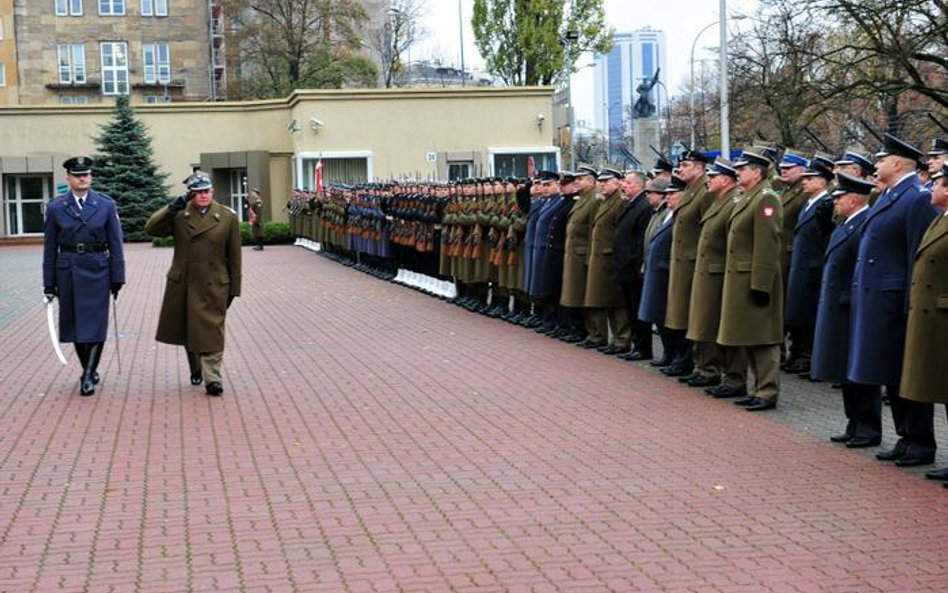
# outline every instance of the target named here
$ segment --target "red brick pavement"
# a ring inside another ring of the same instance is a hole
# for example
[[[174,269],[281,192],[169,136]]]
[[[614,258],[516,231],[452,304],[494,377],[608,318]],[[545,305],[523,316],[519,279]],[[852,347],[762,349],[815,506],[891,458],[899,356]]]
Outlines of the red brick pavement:
[[[94,397],[79,398],[76,359],[69,349],[70,367],[58,365],[47,342],[39,306],[27,309],[0,333],[0,592],[169,592],[188,591],[295,592],[778,592],[942,592],[948,589],[948,493],[938,486],[723,402],[704,397],[653,372],[539,336],[349,269],[296,247],[245,251],[244,293],[231,310],[224,364],[225,396],[214,400],[188,383],[183,352],[152,340],[170,251],[130,245],[128,252],[129,284],[120,297],[122,374],[110,342],[103,359],[103,381]]]

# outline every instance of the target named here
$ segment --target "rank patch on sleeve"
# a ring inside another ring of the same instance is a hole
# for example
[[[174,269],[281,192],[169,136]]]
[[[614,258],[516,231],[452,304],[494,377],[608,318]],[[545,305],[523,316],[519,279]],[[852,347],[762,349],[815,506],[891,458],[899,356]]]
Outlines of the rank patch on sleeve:
[[[771,206],[765,206],[762,211],[762,212],[764,216],[769,218],[774,216],[776,211],[775,207]]]

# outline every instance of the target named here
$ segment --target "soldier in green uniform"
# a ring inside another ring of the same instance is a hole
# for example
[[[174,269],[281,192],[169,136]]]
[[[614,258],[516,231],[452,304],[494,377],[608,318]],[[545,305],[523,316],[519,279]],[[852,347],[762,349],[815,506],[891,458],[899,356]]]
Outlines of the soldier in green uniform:
[[[566,232],[560,305],[567,308],[582,309],[585,305],[585,296],[587,275],[589,240],[592,222],[601,202],[597,195],[596,186],[597,170],[581,165],[575,173],[575,183],[579,192],[569,213]],[[587,316],[585,320],[588,334],[585,340],[577,343],[584,348],[597,348],[606,344],[607,336],[602,334],[602,327],[596,327],[594,322]]]
[[[668,296],[665,325],[669,331],[677,332],[684,345],[674,362],[662,370],[667,376],[681,377],[683,382],[691,381],[707,387],[720,374],[720,355],[715,342],[711,341],[693,345],[684,339],[688,329],[690,299],[696,259],[701,218],[713,202],[713,197],[707,188],[706,165],[714,159],[696,150],[689,150],[682,154],[679,164],[678,175],[687,185],[674,215],[672,231],[671,264],[669,276]]]
[[[768,179],[771,161],[759,151],[747,149],[734,165],[738,172],[738,182],[746,197],[733,209],[729,220],[721,318],[717,341],[722,346],[743,347],[756,380],[754,395],[734,401],[751,412],[775,408],[779,397],[779,370],[780,344],[783,340],[783,285],[780,266],[782,215],[780,199],[770,186]]]

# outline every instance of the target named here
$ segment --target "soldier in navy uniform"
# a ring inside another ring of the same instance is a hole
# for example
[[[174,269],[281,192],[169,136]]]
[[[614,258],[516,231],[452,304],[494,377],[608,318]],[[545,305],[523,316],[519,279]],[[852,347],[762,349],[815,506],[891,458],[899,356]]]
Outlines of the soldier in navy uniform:
[[[930,464],[934,461],[936,447],[933,426],[933,405],[929,403],[907,400],[898,395],[903,359],[895,353],[903,352],[906,330],[911,270],[910,266],[922,236],[937,213],[915,172],[916,164],[922,157],[922,151],[889,134],[885,134],[883,150],[876,154],[877,177],[887,187],[870,210],[862,229],[857,260],[853,278],[852,323],[847,378],[852,382],[886,386],[896,431],[900,438],[893,450],[877,453],[878,459],[906,466]]]
[[[50,202],[47,208],[44,225],[43,283],[45,296],[60,298],[59,317],[60,341],[73,343],[83,370],[80,382],[80,395],[93,395],[100,376],[97,371],[108,329],[109,293],[116,297],[125,282],[123,236],[116,205],[110,197],[91,189],[93,158],[77,155],[63,162],[69,190]]]
[[[939,173],[942,167],[946,162],[946,158],[948,158],[948,140],[938,138],[934,138],[931,143],[932,148],[927,153],[928,158],[927,163],[927,169],[929,176],[929,180],[925,187],[932,191],[935,178]]]
[[[843,443],[850,448],[876,447],[881,441],[881,390],[879,386],[852,382],[846,379],[850,339],[850,322],[853,272],[856,261],[861,227],[868,214],[868,199],[874,188],[874,183],[845,173],[836,173],[837,190],[833,192],[834,210],[841,222],[832,232],[825,252],[817,312],[810,372],[812,378],[841,384],[844,408],[847,423],[843,432],[829,437],[832,442]]]
[[[788,271],[784,321],[794,337],[796,360],[794,365],[786,367],[786,371],[799,374],[804,378],[809,378],[810,363],[813,344],[813,338],[824,255],[829,237],[833,229],[833,201],[826,188],[833,178],[833,172],[822,162],[813,160],[801,176],[803,188],[806,198],[794,225],[791,254]]]

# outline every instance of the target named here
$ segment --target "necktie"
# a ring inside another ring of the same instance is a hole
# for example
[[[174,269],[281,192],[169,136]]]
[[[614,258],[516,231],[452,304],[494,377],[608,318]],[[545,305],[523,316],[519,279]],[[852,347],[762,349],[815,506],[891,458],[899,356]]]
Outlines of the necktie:
[[[78,200],[78,204],[81,212],[84,206],[84,198],[79,198]]]

